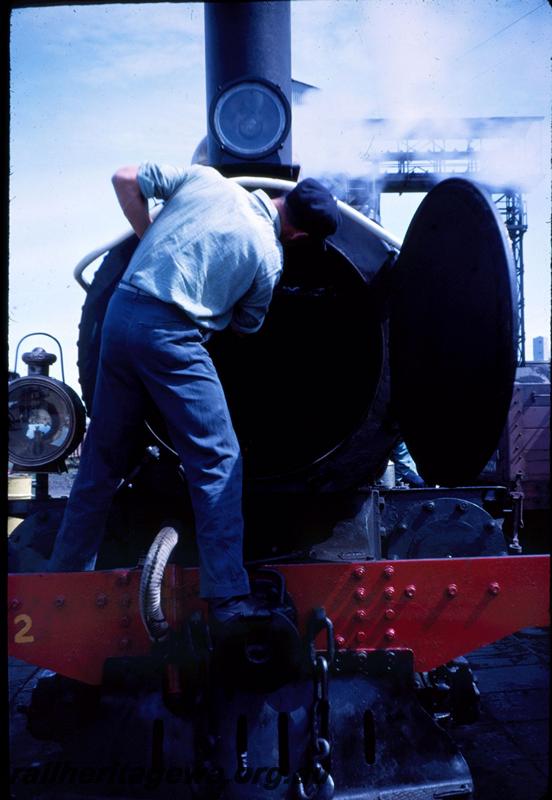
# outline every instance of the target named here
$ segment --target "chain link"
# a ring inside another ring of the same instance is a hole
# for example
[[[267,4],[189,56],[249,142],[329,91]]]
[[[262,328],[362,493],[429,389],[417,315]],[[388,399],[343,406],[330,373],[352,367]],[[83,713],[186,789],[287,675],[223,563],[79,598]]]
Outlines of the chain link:
[[[293,789],[293,800],[330,800],[334,797],[335,788],[332,776],[325,768],[323,764],[330,756],[328,700],[329,667],[328,660],[333,661],[334,652],[333,643],[333,625],[322,609],[317,609],[313,615],[309,629],[309,640],[314,681],[314,698],[311,729],[311,758],[308,788],[304,786],[303,780],[298,772],[294,774]],[[327,654],[328,658],[315,652],[314,639],[322,629],[326,630],[328,643]]]

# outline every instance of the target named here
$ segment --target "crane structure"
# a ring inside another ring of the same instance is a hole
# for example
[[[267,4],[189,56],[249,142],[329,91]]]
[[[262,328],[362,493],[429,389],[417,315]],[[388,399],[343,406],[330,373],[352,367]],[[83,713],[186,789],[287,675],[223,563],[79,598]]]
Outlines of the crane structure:
[[[527,218],[525,192],[538,175],[538,169],[533,162],[535,149],[530,140],[535,134],[539,135],[543,116],[446,119],[442,120],[424,119],[410,125],[390,118],[373,118],[362,121],[368,144],[361,157],[366,164],[366,173],[355,176],[336,175],[331,178],[332,187],[337,195],[375,221],[381,221],[381,194],[425,193],[440,181],[454,176],[468,178],[484,185],[491,194],[504,221],[512,244],[515,268],[518,309],[517,353],[519,366],[525,363],[524,283],[523,237],[527,229]]]

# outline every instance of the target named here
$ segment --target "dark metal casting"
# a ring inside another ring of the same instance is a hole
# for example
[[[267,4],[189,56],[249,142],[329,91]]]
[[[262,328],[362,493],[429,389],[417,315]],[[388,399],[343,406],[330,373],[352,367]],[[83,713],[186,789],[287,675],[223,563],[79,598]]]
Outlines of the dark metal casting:
[[[440,183],[426,196],[410,224],[395,269],[395,281],[391,297],[391,322],[390,355],[393,407],[405,440],[421,474],[427,483],[447,486],[464,485],[474,482],[493,453],[508,414],[516,368],[516,314],[515,281],[510,243],[495,206],[478,187],[463,179],[453,178]]]

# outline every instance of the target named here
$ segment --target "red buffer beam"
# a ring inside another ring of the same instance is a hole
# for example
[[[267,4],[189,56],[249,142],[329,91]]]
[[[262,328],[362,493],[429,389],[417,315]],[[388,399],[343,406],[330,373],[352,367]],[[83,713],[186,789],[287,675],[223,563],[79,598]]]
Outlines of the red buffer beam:
[[[549,625],[549,556],[519,556],[513,557],[416,560],[350,564],[287,565],[279,567],[298,610],[299,628],[304,633],[312,609],[322,606],[333,621],[337,647],[357,650],[404,649],[413,650],[416,670],[423,672],[528,626]],[[78,573],[40,574],[12,574],[8,576],[8,654],[90,684],[101,684],[104,660],[118,656],[147,655],[151,646],[138,611],[138,593],[141,569]],[[163,607],[170,624],[176,628],[192,612],[206,607],[198,595],[198,570],[168,566],[163,585]]]

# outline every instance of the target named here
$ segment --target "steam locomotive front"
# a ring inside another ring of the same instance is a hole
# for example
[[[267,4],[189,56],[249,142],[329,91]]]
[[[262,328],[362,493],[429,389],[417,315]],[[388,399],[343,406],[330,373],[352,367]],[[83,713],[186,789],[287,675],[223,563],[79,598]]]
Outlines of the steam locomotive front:
[[[254,592],[267,599],[271,624],[247,621],[213,651],[198,594],[194,551],[176,550],[174,564],[166,565],[175,538],[166,528],[139,570],[116,569],[143,540],[128,541],[141,526],[151,542],[152,523],[175,515],[185,534],[193,532],[190,511],[182,507],[182,487],[168,434],[152,408],[146,440],[160,444],[161,462],[145,463],[139,441],[135,472],[115,506],[111,539],[97,563],[107,571],[67,576],[68,614],[81,612],[70,648],[42,604],[36,610],[50,634],[33,645],[35,661],[79,681],[102,686],[103,706],[122,718],[132,705],[132,747],[149,748],[163,767],[182,765],[183,751],[193,768],[184,790],[192,797],[281,798],[464,798],[472,796],[472,780],[462,756],[414,698],[414,671],[425,674],[484,642],[545,618],[534,580],[504,557],[508,546],[490,511],[487,490],[471,487],[494,450],[508,411],[515,369],[515,308],[510,248],[494,208],[481,189],[459,178],[438,184],[420,207],[402,245],[389,233],[342,202],[340,226],[323,248],[307,243],[286,249],[283,275],[260,333],[246,341],[222,332],[208,345],[225,391],[244,456],[246,543]],[[299,169],[292,163],[290,9],[286,2],[205,3],[208,125],[207,162],[232,179],[274,195],[294,186]],[[93,393],[100,331],[106,304],[138,241],[129,237],[109,251],[87,294],[79,342],[81,385],[88,405]],[[429,488],[385,493],[376,483],[399,436],[405,439]],[[465,670],[448,673],[457,715],[475,713],[476,692]],[[106,729],[97,722],[79,737],[78,749],[94,748]],[[44,575],[40,590],[49,593],[60,585],[61,576]],[[157,635],[154,622],[162,607],[171,631]],[[521,582],[530,588],[520,604],[507,592]],[[118,734],[117,749],[129,752],[129,744]],[[129,697],[128,682],[140,687]],[[149,637],[137,615],[140,606]]]

